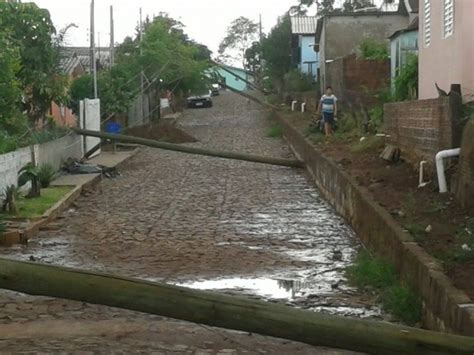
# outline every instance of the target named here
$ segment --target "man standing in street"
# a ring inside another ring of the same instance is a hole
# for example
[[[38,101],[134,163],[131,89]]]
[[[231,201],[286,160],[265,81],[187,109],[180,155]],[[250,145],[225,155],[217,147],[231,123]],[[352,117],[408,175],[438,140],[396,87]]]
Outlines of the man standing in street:
[[[324,124],[324,129],[326,136],[330,136],[333,131],[333,127],[334,123],[337,118],[337,97],[333,93],[332,89],[329,85],[326,89],[326,93],[322,96],[318,106],[318,111],[322,116],[322,121]]]

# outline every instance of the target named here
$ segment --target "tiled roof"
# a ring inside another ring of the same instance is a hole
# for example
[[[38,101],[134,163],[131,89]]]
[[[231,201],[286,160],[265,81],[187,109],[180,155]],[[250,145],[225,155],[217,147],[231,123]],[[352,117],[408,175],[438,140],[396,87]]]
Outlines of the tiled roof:
[[[317,22],[317,18],[313,16],[292,16],[291,19],[291,23],[292,33],[295,34],[315,34],[316,30]]]

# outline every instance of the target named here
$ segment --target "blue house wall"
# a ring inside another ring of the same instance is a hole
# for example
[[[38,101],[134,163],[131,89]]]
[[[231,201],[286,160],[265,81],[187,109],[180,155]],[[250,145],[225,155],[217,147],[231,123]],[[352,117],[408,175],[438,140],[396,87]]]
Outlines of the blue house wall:
[[[248,89],[246,83],[242,80],[238,78],[219,67],[216,67],[212,69],[219,74],[224,79],[226,84],[234,89],[240,91],[244,91]],[[251,82],[253,81],[253,77],[243,70],[243,69],[231,67],[225,67],[230,71],[247,80]]]
[[[318,53],[314,49],[315,38],[313,34],[313,36],[300,36],[300,40],[301,60],[299,64],[299,67],[302,72],[312,76],[317,81],[317,73],[318,73],[317,69],[319,66]]]

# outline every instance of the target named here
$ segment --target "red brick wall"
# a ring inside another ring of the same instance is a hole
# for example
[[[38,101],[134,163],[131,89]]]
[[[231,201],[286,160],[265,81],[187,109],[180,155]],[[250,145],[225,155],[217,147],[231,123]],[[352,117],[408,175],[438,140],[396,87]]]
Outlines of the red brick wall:
[[[453,148],[453,120],[451,112],[449,98],[441,98],[439,99],[432,99],[384,104],[384,127],[385,133],[390,135],[389,142],[400,148],[402,152],[402,156],[410,162],[416,165],[422,160],[426,160],[433,164],[436,153],[441,150]]]
[[[360,101],[369,105],[375,103],[374,94],[390,86],[390,60],[370,60],[357,58],[355,53],[327,64],[327,78],[326,83],[333,87],[336,95],[342,100],[348,103],[356,103]]]

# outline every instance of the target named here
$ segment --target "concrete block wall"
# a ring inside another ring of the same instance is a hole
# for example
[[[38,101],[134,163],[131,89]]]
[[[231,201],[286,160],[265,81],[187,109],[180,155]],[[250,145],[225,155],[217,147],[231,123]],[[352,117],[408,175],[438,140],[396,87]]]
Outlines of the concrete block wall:
[[[73,134],[42,144],[32,146],[35,154],[36,161],[39,165],[48,163],[52,165],[55,169],[59,170],[63,162],[68,158],[80,158],[84,155],[80,136]],[[17,185],[18,171],[32,160],[32,154],[31,147],[25,147],[15,151],[0,155],[0,196],[6,187],[13,184]]]
[[[425,160],[433,164],[436,153],[441,150],[453,148],[453,117],[452,117],[449,98],[440,98],[438,99],[433,99],[404,102],[391,103],[384,105],[384,130],[386,134],[390,135],[389,142],[400,148],[402,152],[402,156],[414,165],[418,165],[420,160]]]
[[[83,155],[82,138],[74,134],[71,134],[53,141],[37,145],[38,156],[37,154],[37,162],[39,165],[44,164],[51,164],[56,170],[60,170],[63,162],[70,158],[80,159]]]
[[[13,184],[17,186],[18,172],[22,167],[31,162],[32,153],[30,147],[25,147],[12,152],[0,155],[0,201],[5,188]],[[33,145],[33,149],[35,149],[35,155],[37,155],[37,147]]]

